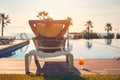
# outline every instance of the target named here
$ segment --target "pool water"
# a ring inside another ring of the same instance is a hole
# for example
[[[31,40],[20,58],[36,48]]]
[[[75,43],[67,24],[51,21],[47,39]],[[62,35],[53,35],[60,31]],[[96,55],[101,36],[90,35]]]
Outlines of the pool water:
[[[95,39],[97,40],[93,39],[95,40],[88,40],[90,41],[86,40],[80,39],[82,40],[75,40],[77,41],[71,40],[72,45],[73,43],[73,48],[71,52],[71,53],[75,54],[74,57],[77,58],[83,57],[86,58],[109,58],[120,57],[120,47],[117,46],[119,45],[115,45],[114,43],[114,46],[111,42],[111,45],[106,45],[105,40],[101,40]],[[113,40],[112,40],[113,42],[115,41]],[[119,39],[118,41],[120,41]]]
[[[75,59],[82,58],[80,57],[87,58],[109,58],[120,57],[120,39],[112,39],[108,45],[105,39],[96,39],[88,40],[82,39],[78,39],[76,40],[69,40],[69,47],[70,51],[73,55]],[[5,57],[8,58],[24,58],[25,54],[29,52],[30,50],[35,49],[33,41],[31,40],[29,45],[25,46],[22,48],[15,51],[9,54],[12,54],[8,56]],[[59,56],[61,57],[56,57],[59,58],[63,58],[63,56]],[[67,42],[66,43],[67,45]]]

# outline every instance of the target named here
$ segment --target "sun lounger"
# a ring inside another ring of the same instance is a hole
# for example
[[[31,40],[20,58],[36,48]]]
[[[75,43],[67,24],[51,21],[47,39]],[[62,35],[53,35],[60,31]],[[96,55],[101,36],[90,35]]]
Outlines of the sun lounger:
[[[36,49],[37,50],[32,50],[28,53],[25,55],[25,73],[28,74],[30,73],[30,65],[32,56],[47,57],[45,58],[51,57],[55,57],[63,55],[67,56],[66,57],[66,63],[67,61],[69,65],[69,69],[72,73],[73,71],[73,56],[70,52],[65,50],[65,40],[67,39],[63,38],[54,38],[40,37],[34,37],[33,39]]]
[[[0,45],[4,45],[12,43],[15,39],[17,37],[13,36],[2,36],[4,37],[0,37]]]

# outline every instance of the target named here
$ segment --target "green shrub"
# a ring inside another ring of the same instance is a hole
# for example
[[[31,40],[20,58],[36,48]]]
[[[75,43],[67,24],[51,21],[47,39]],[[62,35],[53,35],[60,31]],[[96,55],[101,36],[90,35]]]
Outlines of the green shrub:
[[[120,75],[114,75],[106,74],[102,75],[96,74],[92,75],[94,74],[87,75],[89,74],[79,75],[44,75],[36,76],[35,74],[33,75],[17,74],[0,74],[0,80],[120,80]]]

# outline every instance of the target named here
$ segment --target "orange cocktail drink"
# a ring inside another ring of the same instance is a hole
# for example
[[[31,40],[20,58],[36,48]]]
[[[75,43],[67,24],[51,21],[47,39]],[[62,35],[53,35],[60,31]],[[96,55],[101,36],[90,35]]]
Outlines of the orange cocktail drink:
[[[82,70],[84,63],[84,58],[80,58],[79,60],[79,64],[81,67]]]

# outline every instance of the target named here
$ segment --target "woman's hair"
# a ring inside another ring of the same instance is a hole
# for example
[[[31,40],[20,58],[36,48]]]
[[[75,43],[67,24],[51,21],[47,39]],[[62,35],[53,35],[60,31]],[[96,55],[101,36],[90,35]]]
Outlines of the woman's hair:
[[[54,19],[48,16],[46,19],[51,20],[52,20]]]

